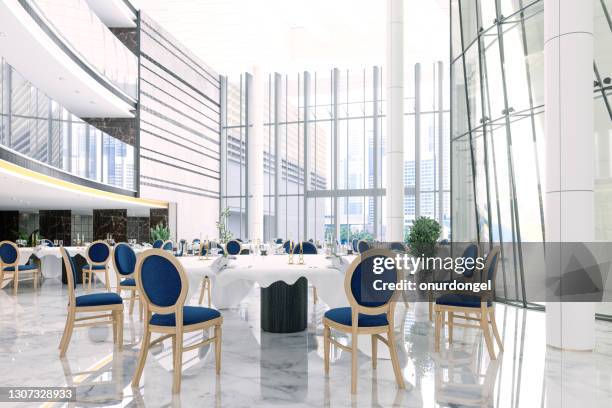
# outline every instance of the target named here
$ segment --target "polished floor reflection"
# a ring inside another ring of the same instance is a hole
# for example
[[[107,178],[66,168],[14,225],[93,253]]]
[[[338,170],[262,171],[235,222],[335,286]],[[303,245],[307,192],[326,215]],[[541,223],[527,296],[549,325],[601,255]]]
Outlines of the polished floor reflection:
[[[497,319],[506,350],[491,362],[478,330],[455,328],[455,341],[450,347],[446,341],[439,354],[433,352],[433,326],[427,319],[427,304],[415,304],[397,308],[399,355],[408,389],[397,390],[390,361],[381,359],[376,370],[372,370],[367,335],[360,338],[358,395],[350,395],[350,355],[332,347],[332,362],[329,379],[323,375],[322,316],[326,308],[323,304],[310,305],[308,330],[301,333],[282,335],[261,332],[259,326],[259,291],[255,288],[238,310],[224,310],[222,373],[218,378],[214,371],[214,349],[206,347],[185,353],[181,395],[171,398],[172,356],[169,340],[155,347],[146,364],[140,389],[135,392],[129,385],[135,367],[142,326],[137,315],[126,317],[124,333],[125,347],[122,351],[113,350],[111,327],[94,327],[75,330],[66,358],[59,359],[58,345],[66,317],[66,289],[58,281],[47,279],[38,292],[24,282],[17,297],[12,296],[9,287],[0,292],[0,386],[77,386],[78,406],[205,406],[228,407],[262,406],[331,407],[355,406],[448,407],[466,406],[489,407],[574,407],[609,407],[612,400],[612,323],[597,322],[597,350],[592,353],[563,352],[545,348],[545,317],[543,313],[498,305]],[[195,343],[206,333],[190,333],[185,344]]]

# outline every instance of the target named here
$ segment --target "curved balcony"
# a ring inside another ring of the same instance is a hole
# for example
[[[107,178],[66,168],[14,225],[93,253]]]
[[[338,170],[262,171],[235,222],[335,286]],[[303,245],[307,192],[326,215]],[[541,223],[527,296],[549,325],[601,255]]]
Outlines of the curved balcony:
[[[137,102],[138,61],[136,56],[122,44],[89,8],[85,0],[17,0],[0,2],[0,54],[27,79],[49,96],[63,105],[78,117],[133,117]]]

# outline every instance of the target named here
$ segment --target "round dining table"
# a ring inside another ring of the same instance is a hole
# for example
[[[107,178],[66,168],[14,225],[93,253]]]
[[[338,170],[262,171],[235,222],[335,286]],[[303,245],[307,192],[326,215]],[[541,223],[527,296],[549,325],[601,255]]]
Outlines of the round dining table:
[[[290,258],[286,255],[239,255],[231,257],[220,256],[205,258],[194,256],[177,258],[184,268],[189,278],[189,298],[198,293],[203,277],[208,276],[211,281],[211,293],[212,303],[217,309],[236,308],[256,284],[262,289],[261,311],[262,315],[262,328],[277,332],[291,332],[305,329],[305,313],[307,309],[307,285],[306,281],[317,288],[318,297],[330,307],[348,306],[344,290],[344,274],[347,264],[340,258],[328,258],[323,255],[303,255],[304,263],[301,264],[297,255],[293,257],[293,264],[288,263]],[[279,324],[280,319],[284,319],[285,324]],[[299,320],[300,324],[295,323]]]

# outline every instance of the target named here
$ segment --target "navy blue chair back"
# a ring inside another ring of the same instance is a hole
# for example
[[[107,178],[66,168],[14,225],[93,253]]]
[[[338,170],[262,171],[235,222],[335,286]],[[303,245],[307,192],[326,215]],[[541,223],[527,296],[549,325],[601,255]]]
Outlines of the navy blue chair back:
[[[152,247],[155,249],[159,249],[163,247],[164,241],[160,239],[156,240],[152,245]]]
[[[404,251],[406,250],[404,244],[400,242],[392,242],[390,245],[390,249],[394,251],[406,252]]]
[[[278,245],[283,244],[283,239],[281,238],[277,238],[275,241],[276,244]]]
[[[241,243],[237,240],[231,240],[227,242],[226,247],[227,253],[230,255],[236,255],[240,254],[241,250]]]
[[[313,243],[309,242],[302,242],[294,246],[294,254],[299,254],[300,252],[300,245],[302,246],[302,250],[301,248],[303,254],[317,254],[318,252],[316,247]]]
[[[121,275],[126,276],[134,274],[136,263],[136,255],[132,248],[126,243],[119,243],[114,249],[114,263],[116,271]]]
[[[285,253],[289,254],[291,250],[291,245],[292,241],[288,240],[285,243],[284,241],[283,247],[285,251]],[[295,245],[292,246],[295,247]]]
[[[173,242],[170,240],[167,241],[163,243],[162,249],[168,251],[172,251],[173,249]]]
[[[395,292],[388,290],[375,290],[379,285],[374,283],[381,280],[380,284],[387,283],[394,283],[398,281],[398,271],[393,261],[391,268],[386,268],[384,264],[388,258],[393,260],[393,254],[389,251],[378,249],[373,249],[365,255],[357,257],[349,267],[346,278],[344,278],[349,280],[349,284],[345,284],[345,288],[350,304],[355,303],[363,308],[377,308],[387,305],[392,299]],[[377,262],[381,262],[380,266]]]
[[[496,271],[499,263],[499,259],[501,256],[500,247],[496,247],[491,250],[487,256],[483,270],[484,272],[483,276],[485,282],[490,279],[493,289],[495,284]]]
[[[184,302],[188,288],[188,283],[185,277],[185,274],[177,260],[170,254],[163,250],[155,249],[150,249],[143,253],[142,258],[137,266],[137,273],[136,278],[139,289],[141,289],[147,303],[159,308],[166,308],[178,305],[182,306]]]
[[[359,240],[357,244],[357,252],[361,253],[360,254],[365,252],[370,249],[370,244],[367,242],[363,240]]]
[[[10,241],[2,241],[0,244],[0,259],[3,264],[8,265],[12,265],[18,262],[18,250],[16,244]]]
[[[87,256],[89,260],[93,263],[99,264],[106,263],[110,256],[110,248],[105,242],[101,241],[94,241],[87,249]]]
[[[358,252],[358,248],[357,243],[358,245],[358,240],[354,239],[351,241],[351,245],[354,252]]]
[[[476,259],[479,255],[479,248],[477,244],[471,243],[463,252],[462,257],[465,259],[471,258],[474,262],[470,262],[470,268],[466,267],[463,276],[470,278],[473,276],[476,269]]]

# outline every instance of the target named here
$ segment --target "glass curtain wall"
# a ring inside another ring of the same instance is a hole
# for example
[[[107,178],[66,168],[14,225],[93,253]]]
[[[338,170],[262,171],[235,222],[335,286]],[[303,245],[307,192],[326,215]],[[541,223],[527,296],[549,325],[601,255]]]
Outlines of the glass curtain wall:
[[[82,121],[32,85],[8,64],[4,60],[0,60],[0,145],[29,158],[77,176],[126,190],[135,191],[135,154],[133,146],[127,144]]]
[[[451,24],[451,94],[452,214],[453,241],[480,241],[486,248],[504,242],[503,262],[500,269],[497,296],[511,303],[537,308],[543,305],[530,302],[531,271],[544,265],[543,246],[525,243],[544,242],[546,237],[542,186],[544,166],[544,111],[543,0],[494,1],[450,0]],[[596,214],[598,221],[595,239],[606,239],[612,235],[612,214],[605,203],[610,200],[610,159],[611,113],[609,100],[612,65],[610,0],[588,0],[594,2],[595,22],[594,100],[595,112],[595,135],[597,146]]]
[[[332,69],[326,72],[302,72],[292,76],[278,73],[270,74],[266,80],[264,134],[264,239],[282,238],[323,240],[331,235],[342,241],[354,239],[384,239],[383,213],[385,192],[383,187],[385,150],[384,91],[383,72],[379,66],[360,70]],[[405,105],[406,137],[404,175],[406,196],[405,205],[405,226],[407,231],[417,214],[441,220],[447,237],[450,232],[449,151],[449,106],[442,63],[433,63],[426,65],[417,64],[407,71],[410,81],[409,90],[421,89],[420,97],[411,92],[406,96]],[[252,88],[252,76],[245,74],[234,80],[227,78],[223,80],[226,105],[223,109],[222,149],[226,157],[222,172],[222,208],[230,208],[230,228],[236,237],[248,237],[247,208],[248,185],[246,141],[248,137],[249,92]],[[419,164],[419,210],[415,209],[416,195],[415,157]],[[420,143],[420,155],[414,154],[417,138]]]

